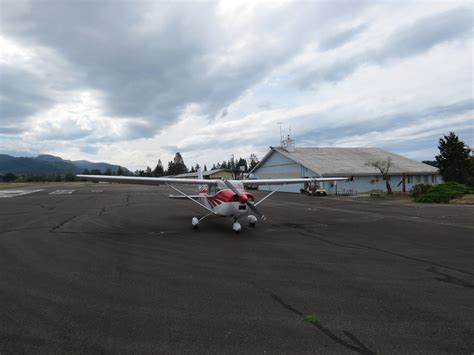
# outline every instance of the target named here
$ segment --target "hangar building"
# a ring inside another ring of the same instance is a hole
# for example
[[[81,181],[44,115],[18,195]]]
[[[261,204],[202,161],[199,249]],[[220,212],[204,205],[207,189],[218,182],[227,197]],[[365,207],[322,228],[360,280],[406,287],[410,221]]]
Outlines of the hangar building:
[[[343,176],[352,177],[351,181],[327,182],[319,184],[330,194],[361,193],[377,190],[386,191],[386,185],[379,170],[369,165],[372,162],[391,158],[392,165],[389,171],[390,183],[393,191],[402,191],[405,184],[405,191],[410,191],[413,186],[420,183],[427,184],[437,184],[442,182],[437,168],[428,165],[378,148],[350,148],[296,147],[292,144],[282,147],[270,147],[270,151],[262,159],[250,172],[256,178],[264,179],[273,178],[326,177],[339,177]],[[279,191],[294,192],[299,192],[303,185],[294,184],[281,187]],[[263,190],[276,189],[276,186],[260,186],[259,189]]]
[[[203,178],[206,179],[233,179],[233,175],[232,172],[227,169],[215,169],[213,170],[209,170],[203,171]],[[177,175],[174,177],[181,178],[197,178],[198,174],[197,172],[193,172],[189,173],[185,173]]]

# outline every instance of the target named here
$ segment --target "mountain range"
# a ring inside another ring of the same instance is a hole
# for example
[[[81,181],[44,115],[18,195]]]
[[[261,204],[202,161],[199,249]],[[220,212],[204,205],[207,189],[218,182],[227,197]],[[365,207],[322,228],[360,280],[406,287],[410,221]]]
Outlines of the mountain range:
[[[4,154],[0,154],[0,175],[4,175],[10,173],[17,175],[43,175],[59,173],[60,174],[64,174],[69,173],[78,174],[82,173],[84,169],[92,170],[96,169],[105,172],[108,168],[115,173],[120,167],[125,174],[131,173],[130,171],[124,167],[117,165],[102,162],[96,163],[85,160],[76,160],[78,161],[65,160],[59,157],[51,155],[43,154],[36,157],[15,157]]]

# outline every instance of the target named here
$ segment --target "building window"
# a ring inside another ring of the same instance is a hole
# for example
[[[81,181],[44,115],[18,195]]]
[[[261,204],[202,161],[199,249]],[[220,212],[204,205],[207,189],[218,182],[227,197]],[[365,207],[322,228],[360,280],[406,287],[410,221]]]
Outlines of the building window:
[[[421,176],[419,175],[416,176],[416,181],[417,183],[421,183]]]

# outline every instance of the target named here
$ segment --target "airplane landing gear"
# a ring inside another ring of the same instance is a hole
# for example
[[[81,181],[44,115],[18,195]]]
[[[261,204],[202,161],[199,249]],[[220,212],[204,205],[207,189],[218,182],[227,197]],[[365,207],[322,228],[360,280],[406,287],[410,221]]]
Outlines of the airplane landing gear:
[[[239,232],[240,234],[241,228],[240,222],[239,224],[236,220],[233,224],[233,228],[232,226],[234,232],[238,234]]]
[[[192,225],[194,229],[198,229],[199,225],[199,219],[197,217],[193,217],[192,220]]]
[[[247,218],[249,226],[251,227],[255,227],[257,222],[257,218],[255,216],[251,215],[250,214]]]

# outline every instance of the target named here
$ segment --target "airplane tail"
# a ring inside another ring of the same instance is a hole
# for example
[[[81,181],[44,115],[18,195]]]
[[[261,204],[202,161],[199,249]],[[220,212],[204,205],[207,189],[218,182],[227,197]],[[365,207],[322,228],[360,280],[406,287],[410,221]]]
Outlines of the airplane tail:
[[[206,184],[204,185],[199,185],[198,188],[198,193],[200,194],[207,195],[208,191],[208,185]],[[202,170],[201,168],[198,168],[197,175],[198,175],[197,178],[199,179],[203,179],[203,175]]]

